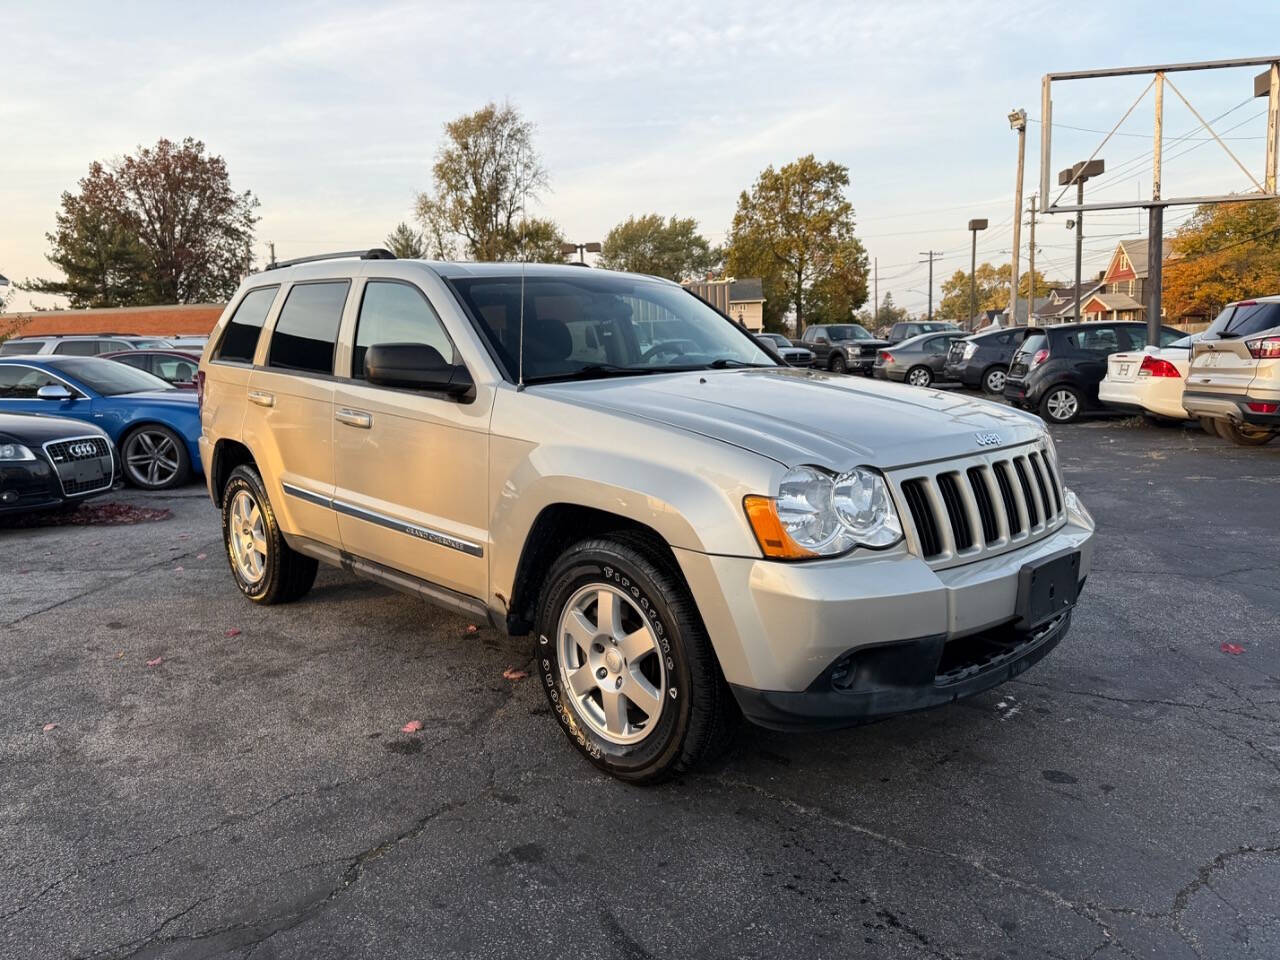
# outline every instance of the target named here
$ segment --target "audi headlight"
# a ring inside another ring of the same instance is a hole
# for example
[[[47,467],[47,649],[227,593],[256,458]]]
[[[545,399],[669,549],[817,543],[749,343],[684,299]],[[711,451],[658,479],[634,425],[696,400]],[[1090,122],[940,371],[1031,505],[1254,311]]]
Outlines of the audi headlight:
[[[781,480],[775,497],[748,496],[743,504],[762,550],[768,558],[799,559],[840,555],[860,546],[879,549],[893,545],[902,538],[902,526],[885,481],[880,472],[860,466],[839,476],[813,466],[799,466],[788,471]]]
[[[0,461],[30,461],[36,459],[32,451],[27,447],[21,444],[13,443],[0,443]]]

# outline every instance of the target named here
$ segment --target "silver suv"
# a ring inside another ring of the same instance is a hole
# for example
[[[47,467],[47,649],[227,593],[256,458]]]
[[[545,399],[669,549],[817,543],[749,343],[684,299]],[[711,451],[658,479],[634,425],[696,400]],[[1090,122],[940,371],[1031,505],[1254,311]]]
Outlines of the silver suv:
[[[1243,446],[1257,446],[1267,443],[1280,433],[1280,295],[1228,304],[1195,344],[1181,403],[1190,415],[1198,417],[1207,429],[1211,426],[1223,437]]]
[[[97,356],[102,354],[130,350],[149,349],[166,349],[172,346],[170,342],[160,338],[113,334],[92,334],[88,335],[61,335],[31,336],[12,338],[0,343],[0,356],[33,355]]]
[[[516,635],[531,635],[535,672],[569,740],[597,766],[631,782],[651,782],[695,766],[727,744],[739,716],[774,729],[832,728],[949,702],[995,686],[1037,662],[1063,638],[1091,560],[1094,521],[1061,479],[1055,447],[1039,418],[980,400],[782,366],[729,318],[675,284],[653,278],[569,266],[403,262],[372,250],[364,256],[285,265],[246,279],[219,321],[200,365],[204,459],[211,497],[221,510],[229,567],[242,593],[259,604],[292,601],[308,592],[320,560],[407,591]]]

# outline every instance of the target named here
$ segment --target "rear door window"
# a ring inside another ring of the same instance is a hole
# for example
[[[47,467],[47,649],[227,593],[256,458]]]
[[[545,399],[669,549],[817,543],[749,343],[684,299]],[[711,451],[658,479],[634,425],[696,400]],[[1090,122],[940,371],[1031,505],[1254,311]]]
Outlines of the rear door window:
[[[403,282],[370,280],[366,285],[361,303],[352,361],[352,377],[365,380],[365,356],[368,348],[377,344],[406,343],[424,344],[435,348],[447,364],[457,362],[454,349],[437,314],[423,293],[415,287]]]
[[[1065,340],[1073,350],[1096,356],[1104,356],[1127,348],[1127,343],[1122,345],[1115,328],[1109,325],[1098,325],[1077,328],[1064,335]]]
[[[332,374],[335,348],[340,321],[350,284],[349,280],[297,283],[290,289],[273,332],[267,366],[295,371]]]
[[[69,340],[60,342],[55,346],[53,353],[58,355],[77,356],[95,356],[100,352],[97,340],[86,339],[82,340]]]
[[[244,296],[228,324],[214,359],[246,363],[252,363],[261,330],[279,289],[278,285],[253,289]]]

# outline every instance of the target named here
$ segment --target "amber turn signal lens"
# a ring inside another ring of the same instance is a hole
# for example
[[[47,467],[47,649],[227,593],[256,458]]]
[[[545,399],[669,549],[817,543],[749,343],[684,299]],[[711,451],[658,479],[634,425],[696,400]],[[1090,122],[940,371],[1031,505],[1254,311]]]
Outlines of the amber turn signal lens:
[[[780,559],[804,559],[818,555],[798,545],[787,535],[777,514],[774,498],[752,495],[744,497],[744,508],[755,536],[764,555],[769,558]]]

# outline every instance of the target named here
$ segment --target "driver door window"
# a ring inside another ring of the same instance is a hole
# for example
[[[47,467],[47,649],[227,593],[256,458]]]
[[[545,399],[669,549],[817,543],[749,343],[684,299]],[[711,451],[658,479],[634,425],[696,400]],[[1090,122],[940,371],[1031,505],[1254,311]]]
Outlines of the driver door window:
[[[423,294],[410,284],[393,281],[369,281],[366,285],[358,318],[352,361],[352,378],[365,380],[365,355],[370,346],[391,343],[415,343],[434,347],[447,363],[457,363],[456,352],[438,316]]]

